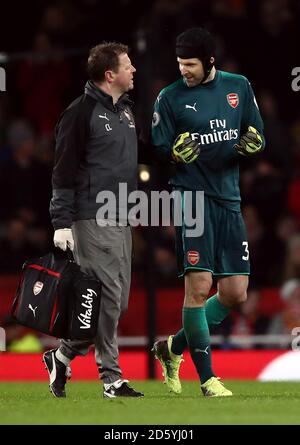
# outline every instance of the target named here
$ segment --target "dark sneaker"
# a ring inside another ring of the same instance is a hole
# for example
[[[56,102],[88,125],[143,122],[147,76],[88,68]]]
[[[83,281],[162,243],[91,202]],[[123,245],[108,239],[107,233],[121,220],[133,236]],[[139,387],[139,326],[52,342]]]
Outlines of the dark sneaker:
[[[65,388],[66,380],[71,378],[71,368],[66,366],[59,360],[55,356],[56,349],[51,350],[47,351],[43,354],[43,361],[45,364],[45,369],[48,370],[50,382],[49,386],[50,390],[55,397],[66,397]]]
[[[108,384],[104,383],[103,388],[104,388],[103,397],[107,398],[128,397],[144,397],[144,394],[135,390],[130,386],[128,384],[128,380],[122,380],[120,379],[112,383]]]

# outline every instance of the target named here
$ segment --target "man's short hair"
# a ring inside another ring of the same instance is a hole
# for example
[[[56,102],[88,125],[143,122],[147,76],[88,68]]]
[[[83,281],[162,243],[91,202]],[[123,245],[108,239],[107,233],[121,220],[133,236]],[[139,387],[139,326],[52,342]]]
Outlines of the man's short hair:
[[[128,46],[120,43],[114,42],[104,42],[97,45],[91,49],[89,55],[87,63],[87,70],[89,78],[93,81],[100,82],[104,80],[106,71],[111,70],[117,72],[119,65],[119,55],[124,53],[128,54]]]

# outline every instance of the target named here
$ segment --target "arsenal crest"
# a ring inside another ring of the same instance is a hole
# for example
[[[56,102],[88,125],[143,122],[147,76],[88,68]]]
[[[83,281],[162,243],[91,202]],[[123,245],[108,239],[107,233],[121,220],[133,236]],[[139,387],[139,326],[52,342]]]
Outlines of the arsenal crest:
[[[200,258],[199,252],[195,251],[188,251],[187,254],[187,259],[189,263],[193,266],[197,264],[199,262]]]
[[[232,108],[236,108],[238,106],[239,102],[239,97],[237,93],[230,93],[226,96],[229,104]]]
[[[41,292],[44,285],[42,282],[38,281],[34,284],[33,289],[34,296],[35,295],[37,295]]]

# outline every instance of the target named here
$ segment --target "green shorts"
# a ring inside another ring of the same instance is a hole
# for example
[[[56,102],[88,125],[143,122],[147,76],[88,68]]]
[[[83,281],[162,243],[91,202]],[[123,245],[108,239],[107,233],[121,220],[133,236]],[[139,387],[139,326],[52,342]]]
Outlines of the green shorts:
[[[203,235],[196,237],[187,236],[188,229],[184,223],[184,218],[181,226],[175,226],[176,232],[176,246],[178,265],[178,272],[179,276],[183,276],[188,270],[197,270],[210,271],[214,276],[239,275],[249,275],[250,271],[249,254],[246,230],[242,215],[240,211],[231,210],[221,205],[216,201],[211,198],[204,196],[204,226]]]

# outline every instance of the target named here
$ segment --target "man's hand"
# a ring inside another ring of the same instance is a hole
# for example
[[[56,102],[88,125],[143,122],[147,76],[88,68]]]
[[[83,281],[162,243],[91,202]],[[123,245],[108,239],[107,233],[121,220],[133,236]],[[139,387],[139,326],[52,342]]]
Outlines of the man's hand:
[[[72,251],[74,250],[74,241],[72,233],[72,230],[69,228],[65,228],[63,229],[59,229],[55,231],[54,236],[54,245],[64,251],[66,251],[67,247]]]
[[[239,144],[235,144],[234,147],[239,155],[247,156],[255,154],[261,151],[263,147],[263,140],[259,132],[253,127],[249,126],[247,131],[241,138]]]
[[[174,144],[172,148],[172,157],[175,162],[182,163],[190,163],[196,160],[199,155],[200,151],[200,144],[197,140],[193,140],[189,132],[184,132],[186,133],[181,134],[175,139]]]

